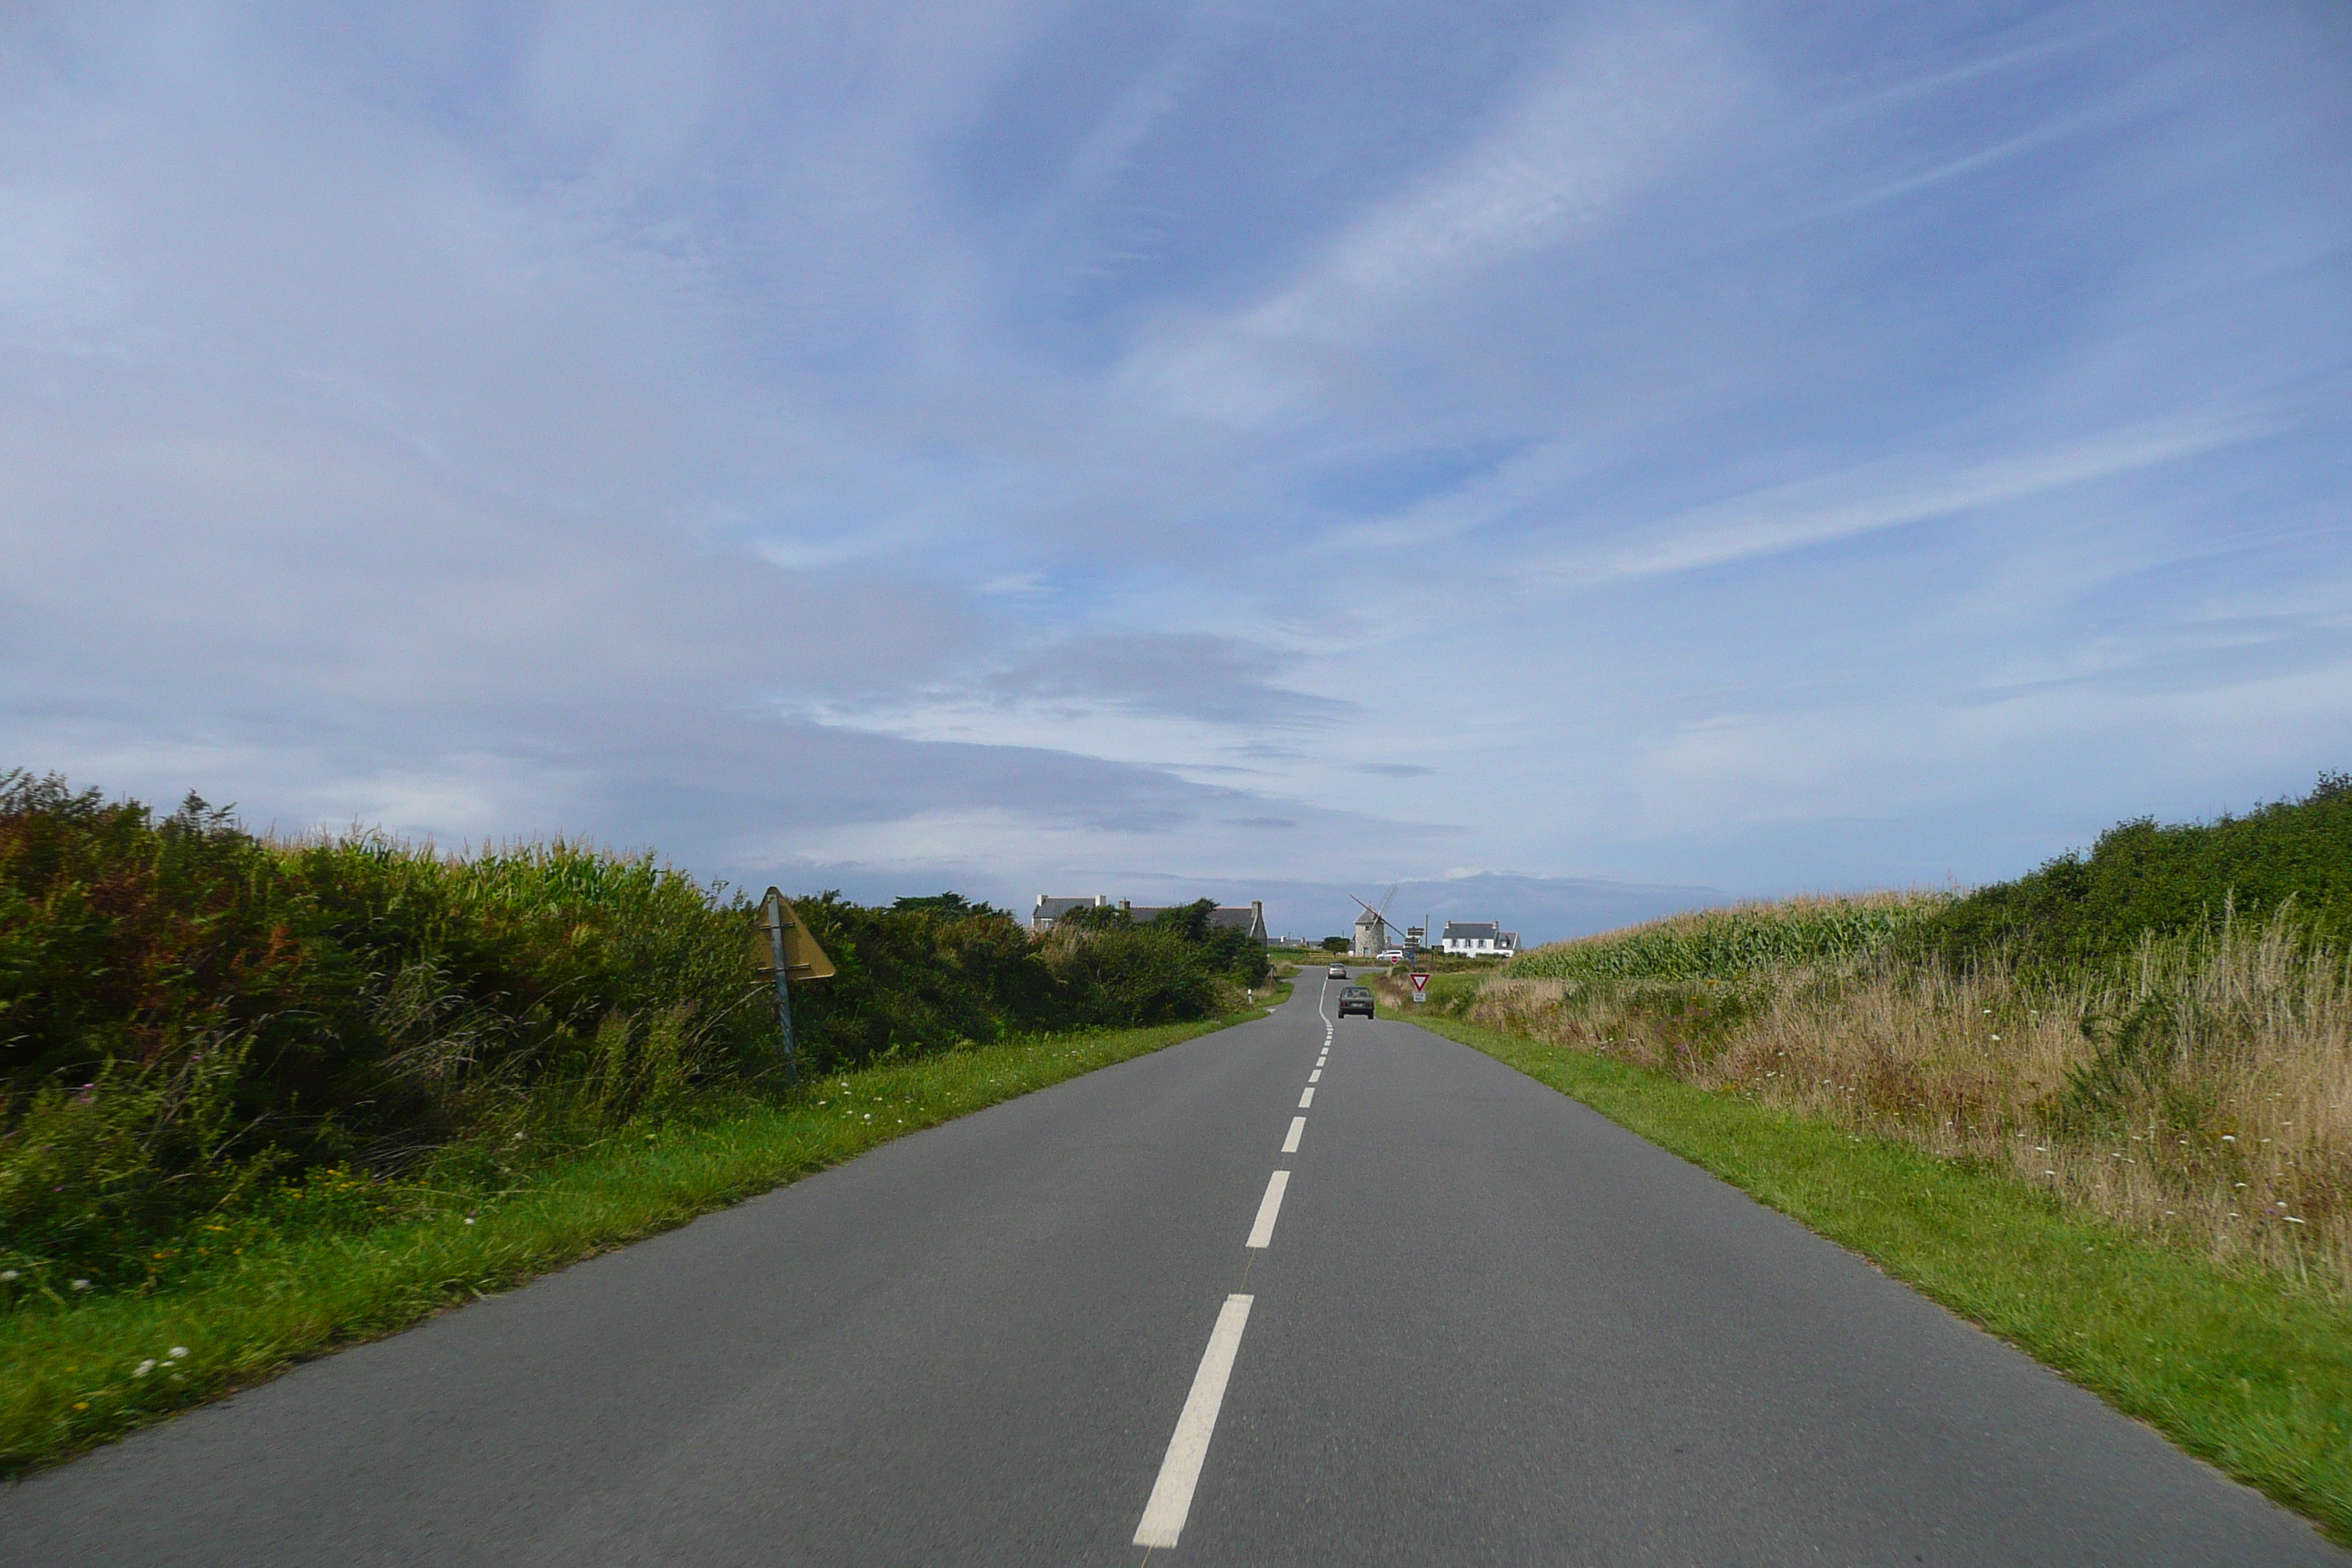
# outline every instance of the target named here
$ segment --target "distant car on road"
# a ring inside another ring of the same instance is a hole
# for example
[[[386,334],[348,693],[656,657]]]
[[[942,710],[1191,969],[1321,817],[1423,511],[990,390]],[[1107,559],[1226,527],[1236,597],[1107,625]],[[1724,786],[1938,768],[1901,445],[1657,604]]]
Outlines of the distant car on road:
[[[1405,962],[1406,955],[1402,948],[1391,948],[1381,951],[1377,956],[1378,962],[1384,963],[1393,963]]]
[[[1360,1013],[1368,1019],[1376,1016],[1376,1006],[1374,994],[1369,987],[1359,985],[1349,985],[1339,995],[1338,1016],[1343,1018],[1352,1013]]]
[[[1327,973],[1328,978],[1347,978],[1349,973],[1346,965],[1342,963],[1333,963],[1328,967]]]

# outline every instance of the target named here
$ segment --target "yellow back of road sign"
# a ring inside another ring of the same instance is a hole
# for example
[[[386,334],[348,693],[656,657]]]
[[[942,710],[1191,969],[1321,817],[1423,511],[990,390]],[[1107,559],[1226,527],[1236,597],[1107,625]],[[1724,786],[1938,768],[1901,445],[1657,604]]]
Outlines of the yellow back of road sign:
[[[758,923],[750,944],[755,966],[763,973],[774,973],[775,932],[781,926],[786,978],[794,982],[833,977],[835,967],[776,888],[770,888],[761,908]]]

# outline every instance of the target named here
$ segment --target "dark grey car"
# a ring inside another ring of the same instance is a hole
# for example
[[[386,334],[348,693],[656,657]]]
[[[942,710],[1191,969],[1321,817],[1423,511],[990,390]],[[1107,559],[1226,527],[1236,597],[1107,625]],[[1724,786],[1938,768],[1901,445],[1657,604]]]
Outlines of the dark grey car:
[[[1367,986],[1351,984],[1342,989],[1339,995],[1338,1016],[1343,1018],[1351,1013],[1360,1013],[1368,1019],[1377,1016],[1374,993]]]

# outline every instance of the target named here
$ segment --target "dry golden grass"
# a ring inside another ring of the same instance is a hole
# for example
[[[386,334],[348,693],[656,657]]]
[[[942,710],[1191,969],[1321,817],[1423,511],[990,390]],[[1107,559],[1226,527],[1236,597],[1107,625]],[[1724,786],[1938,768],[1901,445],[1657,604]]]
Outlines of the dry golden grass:
[[[2284,917],[2257,928],[2231,923],[2216,935],[2148,942],[2127,966],[2054,979],[1994,964],[1969,973],[1873,956],[1847,965],[1762,971],[1734,981],[1491,980],[1479,989],[1465,1013],[1473,1023],[1607,1053],[1708,1087],[1812,1114],[2021,1176],[2079,1206],[2227,1262],[2258,1264],[2336,1292],[2352,1285],[2352,982],[2345,954],[2315,947]]]

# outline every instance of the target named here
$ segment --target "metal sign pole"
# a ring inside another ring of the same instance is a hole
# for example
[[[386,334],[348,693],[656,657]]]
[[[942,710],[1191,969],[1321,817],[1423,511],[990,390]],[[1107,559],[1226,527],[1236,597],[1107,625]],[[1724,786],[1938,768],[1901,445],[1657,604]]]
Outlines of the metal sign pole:
[[[789,998],[782,906],[781,900],[772,889],[765,911],[772,955],[777,1012],[790,1082],[797,1084],[796,1049]]]

